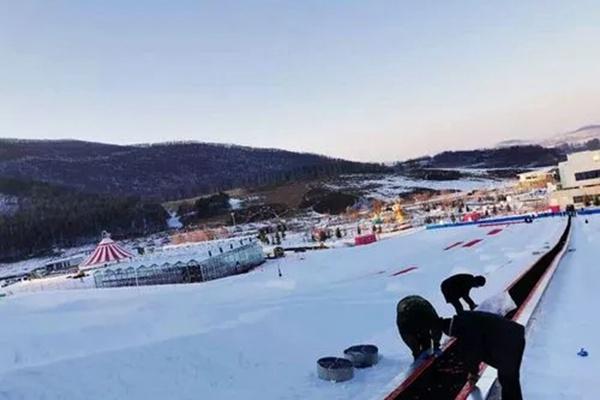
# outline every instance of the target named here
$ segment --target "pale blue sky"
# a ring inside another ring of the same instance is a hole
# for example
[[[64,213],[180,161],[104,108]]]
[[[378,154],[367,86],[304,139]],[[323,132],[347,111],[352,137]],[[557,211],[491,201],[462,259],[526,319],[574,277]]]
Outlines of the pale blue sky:
[[[183,140],[222,142],[310,151],[359,160],[392,160],[432,153],[449,148],[469,148],[491,145],[503,139],[543,137],[600,121],[600,2],[594,1],[310,1],[54,1],[0,0],[0,137],[37,138],[71,138],[117,143],[132,143]]]

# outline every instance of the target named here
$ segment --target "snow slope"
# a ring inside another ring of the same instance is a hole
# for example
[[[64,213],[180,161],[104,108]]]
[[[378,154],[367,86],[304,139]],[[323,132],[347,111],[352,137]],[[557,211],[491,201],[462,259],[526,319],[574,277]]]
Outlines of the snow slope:
[[[598,249],[600,245],[600,216],[578,216],[574,221],[571,243],[570,247],[576,250],[566,254],[555,274],[534,317],[532,328],[528,335],[526,349],[521,373],[524,397],[528,399],[597,399],[599,391],[597,384],[600,368],[600,343],[598,314],[600,271],[598,267]],[[582,346],[590,353],[587,358],[576,356]],[[584,224],[587,217],[589,224]]]
[[[411,235],[394,237],[367,246],[326,250],[291,255],[279,261],[271,261],[249,274],[199,284],[151,287],[19,293],[0,300],[0,399],[140,399],[229,399],[235,396],[266,399],[364,399],[378,391],[409,366],[412,357],[398,336],[395,325],[395,305],[400,298],[410,294],[421,294],[433,302],[441,314],[449,315],[453,309],[444,302],[438,287],[443,278],[453,273],[466,271],[487,274],[489,285],[473,292],[477,303],[499,292],[539,256],[539,252],[557,240],[564,227],[565,219],[547,218],[533,223],[511,225],[492,235],[486,234],[493,229],[474,226],[418,232]],[[345,347],[359,343],[373,343],[379,346],[382,359],[376,367],[358,371],[353,381],[337,384],[317,380],[314,363],[321,356],[340,355]],[[460,245],[444,250],[457,242],[467,243],[476,239],[484,239],[470,247]],[[278,266],[283,271],[282,279],[277,274]]]

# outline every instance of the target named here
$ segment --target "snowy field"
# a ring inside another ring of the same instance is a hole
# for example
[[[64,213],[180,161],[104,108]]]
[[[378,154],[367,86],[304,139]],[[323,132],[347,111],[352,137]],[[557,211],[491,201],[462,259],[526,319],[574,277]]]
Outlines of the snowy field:
[[[8,264],[4,264],[0,263],[0,279],[7,276],[26,274],[37,268],[42,267],[46,264],[55,260],[78,256],[84,256],[93,251],[95,245],[87,245],[85,246],[69,248],[64,253],[59,256],[53,257],[41,257],[29,259]]]
[[[521,379],[525,398],[533,400],[551,399],[590,400],[600,398],[597,382],[600,372],[600,322],[598,318],[600,271],[598,263],[598,249],[600,245],[600,216],[578,216],[574,221],[570,246],[574,251],[567,253],[558,268],[536,312],[531,330],[528,334]],[[589,356],[584,358],[576,355],[582,347],[589,351]],[[587,217],[589,224],[583,223]]]
[[[291,255],[278,261],[270,261],[251,273],[199,284],[132,288],[51,291],[17,294],[0,299],[0,399],[144,400],[155,399],[229,399],[235,396],[266,399],[364,399],[379,391],[397,375],[409,367],[413,357],[398,336],[395,324],[395,306],[398,300],[409,294],[420,294],[432,301],[442,315],[450,315],[453,309],[444,302],[438,286],[445,277],[459,271],[487,275],[489,285],[472,293],[477,303],[499,292],[560,237],[566,221],[561,218],[546,218],[533,223],[483,228],[475,226],[427,231],[389,238],[368,246],[331,249]],[[357,371],[353,381],[337,384],[317,380],[315,368],[317,359],[322,356],[341,355],[345,347],[360,343],[372,343],[379,346],[382,359],[374,368]],[[278,277],[278,266],[284,275]]]
[[[386,201],[395,200],[399,193],[408,192],[415,188],[426,188],[438,190],[453,190],[459,192],[467,192],[480,189],[492,189],[506,186],[513,182],[509,180],[493,180],[488,178],[475,176],[456,180],[440,180],[442,181],[413,179],[402,175],[393,174],[375,178],[361,175],[348,175],[342,183],[333,183],[326,185],[332,189],[341,190],[350,188],[359,191],[366,191],[368,197],[380,199]]]

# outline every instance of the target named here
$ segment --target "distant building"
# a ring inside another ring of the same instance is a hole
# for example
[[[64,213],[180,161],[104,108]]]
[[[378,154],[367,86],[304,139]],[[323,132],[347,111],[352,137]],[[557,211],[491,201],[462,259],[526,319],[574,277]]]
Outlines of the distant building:
[[[586,205],[600,203],[600,151],[584,151],[568,155],[567,161],[559,163],[558,167],[560,178],[560,184],[557,190],[551,193],[550,198],[550,206],[558,206],[562,209],[569,205],[573,205],[576,207],[582,207]]]
[[[85,257],[82,256],[75,256],[67,258],[52,260],[46,263],[43,267],[37,268],[31,272],[31,277],[43,277],[60,274],[65,274],[77,271],[78,267]]]
[[[264,262],[265,258],[263,250],[255,238],[233,238],[228,240],[210,242],[205,245],[183,245],[169,247],[164,251],[101,268],[96,269],[93,275],[96,288],[186,283],[206,281],[243,273]]]
[[[542,189],[546,188],[550,184],[555,184],[555,179],[553,171],[548,169],[543,170],[539,170],[518,174],[519,182],[518,184],[520,189]]]
[[[479,212],[475,211],[471,211],[464,214],[463,213],[462,220],[464,222],[473,222],[478,220],[481,219],[481,215]]]

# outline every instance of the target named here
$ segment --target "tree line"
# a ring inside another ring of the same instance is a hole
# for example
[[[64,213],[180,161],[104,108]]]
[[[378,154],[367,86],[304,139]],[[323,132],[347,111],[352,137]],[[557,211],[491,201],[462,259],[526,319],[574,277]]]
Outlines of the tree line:
[[[165,229],[167,214],[160,204],[145,202],[136,197],[115,197],[85,193],[70,189],[50,185],[43,183],[10,179],[0,179],[0,193],[15,196],[19,199],[17,211],[0,216],[0,261],[7,262],[40,255],[51,254],[54,248],[73,246],[99,239],[101,232],[106,229],[118,238],[130,237],[144,235]]]
[[[349,173],[385,172],[391,169],[381,164],[355,162],[312,154],[270,149],[260,149],[204,143],[176,143],[145,146],[118,146],[70,141],[46,142],[35,141],[3,142],[0,138],[0,176],[34,180],[78,189],[83,191],[124,195],[133,195],[162,200],[173,200],[217,192],[240,187],[251,187],[275,184],[301,179],[313,179]]]

